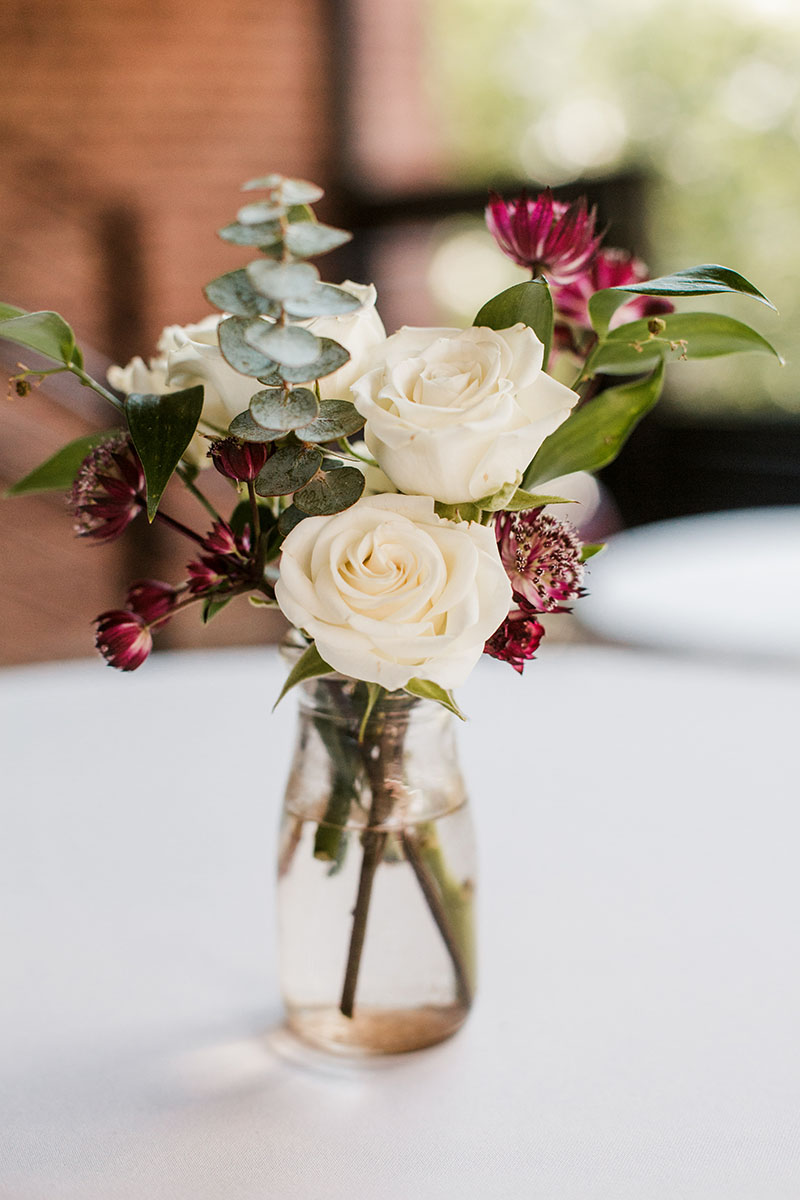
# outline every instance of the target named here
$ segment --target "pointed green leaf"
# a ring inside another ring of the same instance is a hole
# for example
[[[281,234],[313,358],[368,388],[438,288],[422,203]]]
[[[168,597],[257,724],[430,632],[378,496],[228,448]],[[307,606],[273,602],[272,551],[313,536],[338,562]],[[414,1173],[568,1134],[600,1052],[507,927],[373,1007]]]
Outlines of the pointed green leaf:
[[[225,596],[216,596],[212,595],[205,598],[202,605],[201,616],[203,624],[206,624],[220,611],[228,604],[233,597],[231,595]]]
[[[0,303],[0,320],[6,320],[10,318],[25,315],[26,310],[6,303]]]
[[[267,314],[274,316],[280,315],[280,307],[273,304],[252,287],[246,270],[242,268],[225,274],[211,281],[203,290],[206,297],[211,303],[224,312],[245,317],[254,317]]]
[[[733,292],[751,296],[771,308],[776,308],[755,286],[737,272],[719,265],[705,264],[649,281],[600,290],[594,293],[589,301],[589,312],[593,327],[600,337],[605,336],[611,318],[616,310],[633,294],[661,296],[694,296]]]
[[[255,481],[255,490],[258,495],[269,497],[291,494],[309,482],[320,468],[322,461],[322,453],[317,447],[301,445],[291,437],[279,445],[264,466]]]
[[[330,515],[343,511],[351,506],[359,499],[365,488],[365,475],[357,468],[347,466],[328,471],[321,475],[317,474],[309,483],[295,493],[293,501],[297,508],[310,515]]]
[[[273,707],[273,711],[288,692],[297,685],[309,679],[332,673],[334,669],[325,662],[320,655],[314,643],[311,643],[290,672],[278,697]]]
[[[525,473],[523,483],[526,490],[541,482],[577,471],[594,472],[614,460],[629,435],[641,419],[654,405],[660,396],[665,368],[662,360],[650,376],[608,389],[573,411],[568,419],[547,438]]]
[[[80,437],[67,444],[23,478],[9,487],[4,494],[8,497],[52,491],[66,492],[70,490],[81,466],[90,451],[120,431],[112,429],[93,433]]]
[[[584,563],[606,549],[606,543],[583,543],[581,548],[580,559],[581,563]]]
[[[307,442],[324,443],[352,435],[364,426],[365,420],[350,401],[331,399],[321,401],[318,417],[306,425],[296,429],[298,439]]]
[[[589,366],[593,372],[612,374],[638,374],[652,369],[661,358],[671,361],[682,359],[703,359],[745,352],[753,352],[771,355],[782,361],[780,354],[764,337],[747,325],[728,316],[705,312],[666,314],[658,318],[663,324],[663,331],[656,336],[650,335],[648,319],[641,319],[621,326],[611,331],[592,356]]]
[[[553,301],[549,286],[543,277],[513,286],[495,297],[482,307],[474,319],[473,326],[487,326],[497,331],[509,328],[520,322],[532,328],[544,346],[543,362],[546,366],[552,341],[554,317]]]
[[[294,299],[286,299],[284,307],[289,316],[299,320],[321,316],[339,316],[352,312],[361,307],[362,301],[346,290],[332,285],[319,283],[304,296]]]
[[[306,388],[294,388],[287,392],[280,388],[271,388],[257,393],[252,397],[250,404],[250,414],[257,424],[271,431],[280,430],[283,434],[313,421],[319,411],[319,403],[314,392]]]
[[[246,317],[232,316],[218,325],[218,338],[221,353],[228,363],[236,370],[243,374],[256,377],[267,376],[274,370],[275,363],[263,355],[245,340],[245,332],[257,323]],[[267,329],[266,322],[257,322]]]
[[[0,337],[33,350],[55,361],[68,365],[82,365],[82,357],[80,351],[76,345],[74,332],[59,314],[49,311],[23,313],[0,321]]]
[[[204,388],[200,385],[161,395],[131,393],[126,400],[125,409],[134,446],[143,465],[147,486],[147,506],[148,518],[152,523],[165,488],[194,434],[202,412]]]
[[[404,690],[413,695],[421,698],[435,701],[462,720],[466,721],[466,716],[459,708],[451,692],[430,681],[412,677],[407,683]]]

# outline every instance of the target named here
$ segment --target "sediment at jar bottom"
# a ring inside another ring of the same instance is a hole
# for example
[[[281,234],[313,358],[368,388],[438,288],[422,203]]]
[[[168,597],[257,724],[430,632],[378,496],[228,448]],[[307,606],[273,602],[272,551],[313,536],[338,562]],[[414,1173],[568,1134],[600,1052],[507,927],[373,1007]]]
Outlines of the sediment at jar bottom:
[[[455,1004],[448,1006],[425,1006],[414,1009],[374,1009],[358,1005],[352,1017],[344,1017],[338,1006],[326,1007],[291,1008],[287,1010],[287,1023],[290,1030],[304,1042],[333,1053],[362,1056],[406,1053],[434,1045],[453,1035],[463,1024],[469,1012],[469,1004]]]

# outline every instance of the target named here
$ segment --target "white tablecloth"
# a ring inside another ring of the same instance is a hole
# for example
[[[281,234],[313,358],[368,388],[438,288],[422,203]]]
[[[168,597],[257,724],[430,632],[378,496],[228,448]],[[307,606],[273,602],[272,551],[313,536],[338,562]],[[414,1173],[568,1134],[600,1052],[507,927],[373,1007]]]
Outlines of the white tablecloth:
[[[0,673],[3,780],[0,919],[3,983],[0,1002],[0,1195],[5,1200],[403,1200],[795,1200],[800,1193],[800,1007],[797,741],[800,675],[764,666],[745,671],[618,650],[548,646],[520,680],[503,664],[484,662],[459,696],[472,719],[462,738],[463,761],[475,804],[481,850],[482,986],[474,1015],[456,1038],[430,1051],[361,1066],[301,1050],[283,1031],[275,978],[272,886],[275,825],[295,719],[291,698],[269,716],[281,673],[274,651],[165,655],[128,677],[91,662]]]

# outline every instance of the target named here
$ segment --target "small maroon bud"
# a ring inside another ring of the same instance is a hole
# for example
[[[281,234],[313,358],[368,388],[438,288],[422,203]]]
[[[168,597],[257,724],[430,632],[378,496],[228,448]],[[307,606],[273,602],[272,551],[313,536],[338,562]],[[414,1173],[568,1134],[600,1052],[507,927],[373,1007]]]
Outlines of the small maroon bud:
[[[127,593],[126,602],[130,610],[142,617],[147,624],[155,622],[164,623],[175,604],[177,597],[176,589],[169,584],[156,580],[145,579],[137,581],[131,585]]]
[[[222,475],[235,480],[247,482],[255,480],[269,456],[271,447],[268,443],[256,442],[243,442],[233,436],[213,443],[209,452],[215,467]]]
[[[146,660],[152,649],[152,636],[143,617],[133,611],[111,610],[100,615],[97,619],[96,646],[109,665],[113,666],[123,671],[131,671],[137,668]]]

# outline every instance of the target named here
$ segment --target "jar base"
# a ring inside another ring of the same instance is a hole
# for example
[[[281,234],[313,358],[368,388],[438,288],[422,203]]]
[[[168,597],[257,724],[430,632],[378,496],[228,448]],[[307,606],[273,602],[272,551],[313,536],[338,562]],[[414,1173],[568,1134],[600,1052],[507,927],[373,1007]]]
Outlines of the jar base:
[[[287,1026],[302,1041],[332,1053],[353,1056],[400,1054],[435,1045],[453,1035],[465,1021],[469,1010],[467,1006],[454,1004],[449,1006],[426,1006],[410,1009],[387,1009],[363,1007],[357,1010],[353,1018],[347,1018],[335,1007],[306,1007],[289,1010]]]

